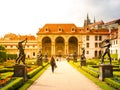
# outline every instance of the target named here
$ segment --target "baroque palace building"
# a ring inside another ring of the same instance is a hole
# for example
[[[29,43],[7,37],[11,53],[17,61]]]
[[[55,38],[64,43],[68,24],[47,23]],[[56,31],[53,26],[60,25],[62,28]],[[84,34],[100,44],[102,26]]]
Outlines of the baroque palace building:
[[[36,58],[37,46],[37,41],[35,36],[31,35],[17,35],[12,33],[8,33],[10,34],[6,34],[3,38],[0,39],[0,44],[2,44],[6,49],[7,54],[19,54],[18,47],[18,42],[19,42],[25,39],[26,37],[28,39],[26,45],[24,42],[23,45],[25,46],[25,50],[26,58]]]
[[[103,40],[106,39],[110,38],[111,40],[112,45],[110,49],[111,50],[111,54],[118,54],[118,58],[120,58],[120,19],[115,20],[105,23],[101,20],[101,21],[96,22],[95,18],[93,23],[92,24],[87,14],[87,17],[85,21],[84,22],[84,26],[82,27],[77,27],[75,24],[71,23],[46,24],[38,30],[37,35],[37,37],[36,37],[32,35],[24,35],[7,34],[2,38],[0,40],[0,44],[1,44],[6,47],[7,53],[13,54],[17,54],[19,53],[17,48],[18,42],[26,38],[28,38],[28,42],[26,44],[25,49],[26,57],[29,58],[36,58],[39,50],[42,50],[42,54],[45,55],[47,54],[49,56],[53,55],[62,56],[72,55],[76,52],[78,56],[80,56],[82,52],[81,53],[81,48],[85,47],[85,54],[86,58],[91,58],[100,57],[103,52],[103,49],[100,48],[100,45]]]
[[[99,46],[100,46],[100,42],[106,38],[109,38],[109,34],[110,34],[108,30],[104,29],[106,30],[91,30],[78,27],[75,26],[75,24],[46,24],[46,25],[42,27],[44,28],[40,28],[38,34],[37,32],[38,40],[38,47],[42,48],[42,52],[43,54],[48,53],[48,55],[60,55],[64,56],[72,54],[75,52],[78,54],[76,55],[81,55],[81,48],[83,48],[84,47],[86,51],[86,57],[90,58],[91,57],[97,57],[101,55],[101,50]]]

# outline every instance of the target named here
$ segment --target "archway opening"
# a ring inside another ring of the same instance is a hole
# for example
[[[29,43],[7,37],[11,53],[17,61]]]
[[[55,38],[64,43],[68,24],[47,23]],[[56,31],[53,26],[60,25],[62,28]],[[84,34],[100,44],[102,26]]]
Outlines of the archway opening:
[[[78,53],[78,41],[76,37],[70,37],[68,43],[68,47],[69,45],[68,50],[69,54],[73,54],[74,52]]]
[[[46,55],[51,56],[51,39],[48,37],[44,37],[42,40],[42,54],[44,55],[48,54]]]
[[[60,56],[60,57],[65,55],[65,46],[64,39],[61,37],[57,37],[55,41],[55,55]]]

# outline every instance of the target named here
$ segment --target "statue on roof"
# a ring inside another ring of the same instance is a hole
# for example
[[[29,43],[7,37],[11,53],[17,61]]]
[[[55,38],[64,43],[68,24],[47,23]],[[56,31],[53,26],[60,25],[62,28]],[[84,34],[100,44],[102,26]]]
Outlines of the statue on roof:
[[[22,63],[25,64],[25,56],[26,56],[24,51],[26,43],[27,43],[27,38],[23,40],[19,42],[18,41],[18,46],[19,54],[18,58],[16,60],[16,64],[20,64],[20,61],[24,62]],[[24,47],[22,43],[24,43],[25,41]]]
[[[110,44],[110,39],[106,39],[104,40],[103,40],[101,44],[101,48],[106,48],[104,54],[103,52],[101,64],[105,63],[104,62],[104,58],[107,53],[108,56],[110,61],[110,65],[112,60],[110,54],[110,52],[111,42]]]

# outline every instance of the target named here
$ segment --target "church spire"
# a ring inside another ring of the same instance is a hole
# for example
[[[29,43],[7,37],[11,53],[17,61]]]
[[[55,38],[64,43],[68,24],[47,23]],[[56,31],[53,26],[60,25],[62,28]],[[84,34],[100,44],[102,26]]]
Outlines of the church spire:
[[[95,17],[94,15],[94,24],[96,22]]]
[[[87,14],[87,25],[91,24],[90,23],[90,21],[88,13]]]
[[[89,16],[87,12],[87,22],[89,20]]]
[[[89,31],[89,25],[91,24],[90,21],[88,13],[87,14],[86,20],[84,20],[84,26],[85,30]]]

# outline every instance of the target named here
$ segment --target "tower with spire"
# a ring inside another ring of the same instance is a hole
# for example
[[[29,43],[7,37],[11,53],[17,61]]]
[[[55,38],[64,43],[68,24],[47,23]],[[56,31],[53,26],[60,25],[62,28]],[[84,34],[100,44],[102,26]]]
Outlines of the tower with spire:
[[[86,27],[91,23],[89,17],[88,13],[87,12],[87,17],[85,21],[84,19],[84,27]]]
[[[87,12],[87,17],[85,21],[84,19],[84,28],[86,31],[90,31],[89,28],[90,23],[91,24],[88,13]]]

